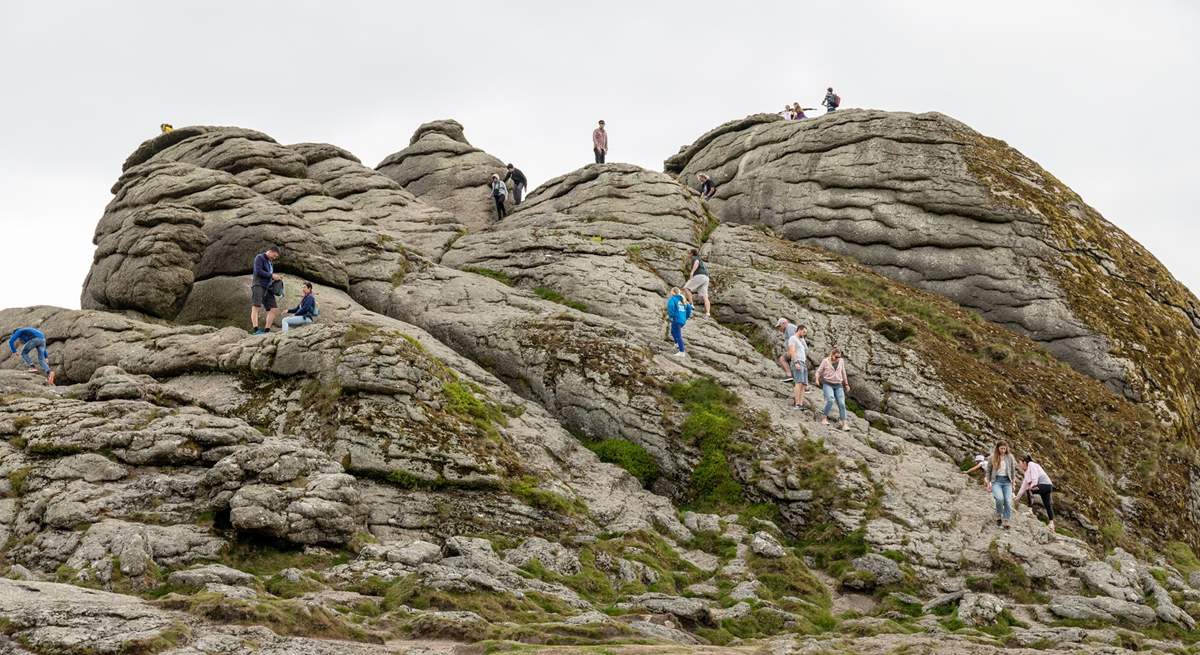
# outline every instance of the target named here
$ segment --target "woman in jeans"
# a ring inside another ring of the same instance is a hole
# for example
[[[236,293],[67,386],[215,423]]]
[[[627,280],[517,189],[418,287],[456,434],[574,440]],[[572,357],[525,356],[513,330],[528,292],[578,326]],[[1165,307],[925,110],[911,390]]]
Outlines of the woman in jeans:
[[[839,348],[834,347],[829,356],[823,359],[816,370],[816,382],[822,389],[826,401],[822,414],[822,425],[829,425],[828,414],[835,400],[839,410],[839,418],[842,430],[849,430],[846,408],[845,395],[850,389],[846,369],[846,365]]]
[[[1054,487],[1051,480],[1040,465],[1033,461],[1031,456],[1027,454],[1022,456],[1018,464],[1023,474],[1022,484],[1014,502],[1019,503],[1023,495],[1028,491],[1031,510],[1033,505],[1033,496],[1036,492],[1040,497],[1048,518],[1048,526],[1051,531],[1055,531],[1054,514],[1051,496]]]
[[[1012,487],[1018,467],[1007,443],[1001,440],[996,444],[989,460],[988,481],[987,488],[992,493],[995,503],[997,525],[1008,529],[1011,516],[1013,494]]]

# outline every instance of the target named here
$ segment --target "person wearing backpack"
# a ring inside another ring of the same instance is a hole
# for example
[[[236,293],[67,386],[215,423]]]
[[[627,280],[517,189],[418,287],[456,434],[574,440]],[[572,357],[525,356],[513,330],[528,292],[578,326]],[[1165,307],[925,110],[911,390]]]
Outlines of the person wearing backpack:
[[[311,282],[304,282],[302,288],[302,297],[300,303],[297,307],[290,309],[287,313],[292,315],[282,320],[282,330],[285,334],[290,328],[313,323],[315,318],[319,315]]]
[[[840,105],[840,96],[835,93],[832,87],[828,87],[827,92],[821,104],[826,107],[827,113],[831,113],[837,110]]]
[[[685,347],[682,335],[682,329],[684,325],[691,316],[693,311],[693,307],[690,297],[690,292],[673,286],[666,308],[667,314],[670,325],[670,333],[679,351],[674,355],[681,358],[686,356]]]
[[[280,255],[280,247],[272,245],[265,251],[256,255],[253,262],[253,269],[251,290],[252,304],[250,317],[251,323],[251,333],[256,334],[269,333],[278,313],[278,309],[275,295],[271,289],[273,282],[281,279],[280,275],[274,273],[273,263]],[[266,329],[259,327],[259,313],[260,309],[266,310]]]
[[[506,215],[505,201],[507,194],[507,187],[497,174],[493,174],[491,178],[491,195],[494,200],[496,207],[498,220],[502,220]]]

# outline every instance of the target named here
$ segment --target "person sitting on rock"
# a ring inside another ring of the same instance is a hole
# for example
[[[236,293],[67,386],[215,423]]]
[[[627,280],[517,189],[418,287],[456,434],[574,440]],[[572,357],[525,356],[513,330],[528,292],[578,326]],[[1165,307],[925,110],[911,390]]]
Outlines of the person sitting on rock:
[[[989,467],[987,471],[987,489],[993,496],[995,503],[996,521],[998,526],[1008,529],[1012,508],[1012,484],[1015,478],[1017,467],[1015,459],[1005,441],[1000,441],[995,446],[989,460]]]
[[[715,195],[716,189],[716,184],[705,174],[701,173],[697,175],[697,179],[700,183],[700,188],[701,198],[704,200],[709,200]]]
[[[13,332],[8,342],[11,353],[17,353],[17,345],[23,344],[20,354],[22,360],[31,372],[36,372],[40,369],[47,377],[48,384],[53,385],[55,381],[55,375],[49,364],[49,357],[44,333],[34,327],[22,327]],[[38,356],[36,366],[31,356],[32,351]]]
[[[783,343],[784,347],[783,352],[777,360],[778,365],[784,370],[786,377],[781,380],[784,382],[793,382],[792,368],[788,357],[787,346],[790,339],[796,332],[797,326],[785,318],[779,318],[775,325],[776,329],[784,335]]]
[[[497,174],[493,174],[491,180],[491,194],[496,206],[498,220],[502,220],[506,215],[505,201],[507,194],[507,187]]]
[[[807,354],[807,345],[804,339],[806,332],[806,327],[802,325],[795,329],[794,333],[787,340],[787,357],[791,364],[792,376],[794,386],[793,409],[799,409],[805,405],[805,395],[808,382]]]
[[[827,113],[831,113],[837,110],[840,105],[840,97],[834,91],[832,87],[828,87],[827,92],[821,104],[827,109]]]
[[[163,135],[172,131],[173,131],[173,126],[168,123],[161,123],[160,126],[160,130]]]
[[[527,186],[527,179],[521,170],[517,168],[510,162],[507,166],[507,172],[503,180],[505,182],[512,181],[512,193],[514,206],[521,204],[524,192]]]
[[[793,110],[793,120],[801,120],[807,118],[805,111],[813,110],[813,108],[804,108],[798,103],[794,103]]]
[[[318,314],[313,288],[311,282],[304,282],[302,286],[302,297],[300,303],[297,307],[290,309],[287,313],[293,315],[283,319],[281,323],[284,334],[292,327],[297,327],[312,323]]]
[[[280,250],[278,246],[270,246],[267,250],[256,255],[253,263],[252,284],[251,288],[252,304],[250,315],[251,325],[251,332],[255,335],[269,333],[278,313],[276,297],[271,289],[272,282],[281,279],[280,275],[274,273],[273,262],[280,256]],[[266,309],[266,324],[265,329],[259,327],[259,309]]]
[[[1054,513],[1051,495],[1053,491],[1053,483],[1041,466],[1033,460],[1031,456],[1027,454],[1021,457],[1018,463],[1023,475],[1022,484],[1013,502],[1019,504],[1022,496],[1028,491],[1030,508],[1033,508],[1033,497],[1035,493],[1041,497],[1043,506],[1046,512],[1048,520],[1048,526],[1051,531],[1055,531]]]
[[[593,132],[593,146],[595,158],[595,163],[600,164],[605,163],[605,159],[608,149],[608,143],[604,120],[598,120],[598,126]]]
[[[705,265],[696,248],[689,249],[690,261],[689,278],[685,284],[684,289],[701,297],[705,304],[706,317],[711,317],[711,311],[708,288],[710,279]]]
[[[682,335],[682,329],[684,325],[691,316],[693,311],[693,306],[689,297],[685,297],[685,293],[690,297],[690,292],[682,291],[677,287],[673,287],[666,308],[668,319],[670,323],[670,332],[677,348],[676,357],[686,357],[686,350]]]
[[[829,355],[821,361],[816,372],[816,383],[821,386],[825,400],[825,404],[822,413],[822,425],[829,425],[829,412],[836,400],[842,430],[849,430],[845,398],[850,389],[845,361],[839,348],[834,347]]]
[[[790,120],[794,119],[795,117],[794,111],[793,107],[789,105],[785,105],[784,111],[780,113],[785,119]]]

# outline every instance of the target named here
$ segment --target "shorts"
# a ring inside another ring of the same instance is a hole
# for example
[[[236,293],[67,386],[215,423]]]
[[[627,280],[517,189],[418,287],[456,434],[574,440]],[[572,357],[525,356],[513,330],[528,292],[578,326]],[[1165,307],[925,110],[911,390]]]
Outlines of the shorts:
[[[801,363],[793,362],[790,366],[794,383],[799,384],[808,384],[809,375],[806,363]]]
[[[268,289],[256,284],[251,286],[252,300],[252,306],[259,307],[269,310],[277,308],[277,303],[275,295]]]
[[[704,274],[698,274],[688,280],[684,287],[695,294],[699,298],[706,298],[708,293],[709,276]]]

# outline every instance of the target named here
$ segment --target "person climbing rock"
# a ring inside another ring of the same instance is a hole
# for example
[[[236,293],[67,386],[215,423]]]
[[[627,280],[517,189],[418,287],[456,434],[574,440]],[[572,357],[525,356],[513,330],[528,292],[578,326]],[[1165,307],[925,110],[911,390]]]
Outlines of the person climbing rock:
[[[593,132],[592,136],[595,159],[595,163],[600,164],[605,163],[605,158],[608,151],[608,142],[606,129],[604,120],[600,120],[597,127]]]
[[[671,295],[667,302],[667,316],[670,323],[670,334],[677,348],[675,356],[682,357],[686,356],[686,350],[682,335],[682,328],[693,313],[693,305],[691,301],[685,294],[690,296],[690,292],[682,291],[677,287],[672,287]]]
[[[775,325],[776,329],[784,334],[783,345],[783,353],[778,357],[777,362],[779,366],[783,369],[786,375],[782,380],[784,382],[793,382],[793,375],[787,349],[790,338],[795,334],[797,327],[785,318],[779,318]]]
[[[964,472],[969,475],[977,470],[981,470],[983,473],[982,485],[986,488],[988,481],[988,473],[990,469],[989,461],[987,456],[980,454],[974,456],[975,465],[966,471]]]
[[[168,123],[161,123],[160,126],[160,130],[163,135],[172,131],[173,131],[173,126]]]
[[[507,172],[502,181],[507,182],[512,181],[512,186],[513,206],[521,204],[523,196],[527,186],[527,179],[521,170],[517,168],[510,162],[507,166]]]
[[[994,498],[997,524],[1008,530],[1012,507],[1012,485],[1017,469],[1016,462],[1006,442],[1000,441],[995,446],[989,460],[989,466],[987,470],[987,488]]]
[[[840,105],[840,96],[835,93],[832,87],[828,87],[827,92],[821,104],[827,109],[827,113],[831,113],[837,110]]]
[[[253,262],[252,283],[251,287],[252,305],[250,315],[252,334],[260,334],[269,333],[278,313],[277,300],[271,288],[273,282],[282,279],[279,275],[274,273],[273,263],[280,255],[279,247],[273,245],[263,252],[256,255]],[[265,328],[259,328],[259,309],[266,310]]]
[[[1023,476],[1022,484],[1013,502],[1018,504],[1025,493],[1029,491],[1029,503],[1031,510],[1033,506],[1033,494],[1040,495],[1048,520],[1048,526],[1051,531],[1055,531],[1054,513],[1052,501],[1053,483],[1042,467],[1029,455],[1025,454],[1018,460],[1018,465],[1022,472]]]
[[[711,310],[708,287],[710,279],[705,265],[697,249],[693,248],[689,250],[690,259],[689,278],[685,284],[684,289],[699,296],[704,301],[706,317],[711,317]]]
[[[850,389],[845,361],[839,348],[835,347],[828,356],[821,361],[816,372],[816,383],[821,386],[826,401],[822,413],[822,425],[829,425],[829,411],[836,400],[842,430],[849,430],[846,407],[845,395]]]
[[[701,173],[697,175],[697,179],[700,183],[700,188],[701,198],[704,200],[709,200],[716,194],[716,186],[706,174]]]
[[[304,282],[302,286],[302,295],[300,303],[297,307],[290,309],[287,313],[293,315],[283,319],[281,323],[284,334],[291,328],[313,323],[318,312],[311,282]]]
[[[805,397],[808,381],[807,352],[807,345],[804,339],[807,328],[801,324],[787,340],[787,356],[791,364],[792,378],[794,383],[793,408],[799,409],[806,405]]]
[[[40,369],[47,377],[48,384],[53,385],[55,381],[55,375],[49,364],[49,356],[44,333],[34,327],[22,327],[14,331],[10,337],[8,343],[11,353],[16,354],[18,345],[22,345],[20,356],[25,365],[29,367],[29,372],[36,372]],[[30,353],[31,353],[36,353],[37,359],[36,365]]]
[[[505,201],[507,194],[507,187],[497,174],[493,174],[491,180],[491,194],[496,206],[498,220],[502,220],[506,215]]]

